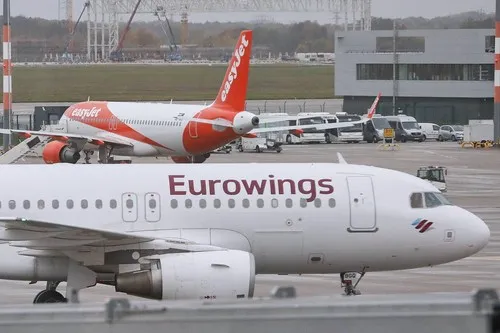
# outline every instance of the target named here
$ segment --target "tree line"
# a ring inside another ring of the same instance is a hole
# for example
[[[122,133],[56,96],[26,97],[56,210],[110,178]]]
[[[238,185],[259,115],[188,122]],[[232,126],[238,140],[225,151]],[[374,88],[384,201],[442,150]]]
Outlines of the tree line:
[[[241,29],[254,29],[254,45],[267,46],[273,53],[316,52],[334,52],[334,35],[337,28],[334,24],[326,24],[322,25],[311,21],[298,22],[300,23],[288,24],[258,22],[241,22],[223,23],[217,22],[195,23],[189,23],[188,29],[189,33],[187,43],[208,47],[232,47]],[[62,52],[69,41],[69,28],[66,22],[18,16],[11,18],[13,47],[25,45],[30,45],[30,42],[50,48],[53,52]],[[397,28],[402,29],[455,29],[459,28],[476,29],[493,29],[495,24],[493,15],[479,12],[468,12],[460,14],[430,19],[418,17],[410,17],[397,20]],[[165,35],[159,21],[153,22],[133,22],[124,43],[124,48],[145,47],[157,47],[171,44]],[[86,22],[81,22],[73,38],[73,52],[84,51],[86,47]],[[393,20],[386,18],[372,17],[372,30],[393,30]],[[176,43],[180,45],[181,27],[179,22],[170,22]],[[123,31],[125,24],[121,23],[119,31]]]

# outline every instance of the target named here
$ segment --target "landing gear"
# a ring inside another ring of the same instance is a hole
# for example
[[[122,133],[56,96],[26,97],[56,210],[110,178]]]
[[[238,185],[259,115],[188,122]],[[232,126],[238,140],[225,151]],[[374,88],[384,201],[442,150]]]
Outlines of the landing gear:
[[[358,274],[360,274],[359,278],[357,277],[358,273],[356,272],[344,272],[340,274],[341,282],[341,287],[343,287],[346,296],[360,295],[362,293],[357,289],[356,288],[357,286],[365,274],[365,270],[364,270]],[[356,281],[355,283],[352,281]]]
[[[98,163],[101,164],[108,164],[111,158],[111,154],[113,149],[113,147],[108,145],[101,145],[100,147],[99,145],[98,156]]]
[[[46,289],[37,294],[33,302],[34,304],[41,303],[79,303],[79,299],[78,294],[80,290],[88,287],[95,286],[96,282],[96,273],[74,261],[70,260],[68,267],[66,297],[56,291],[59,281],[51,281],[47,282]]]
[[[84,150],[83,152],[85,155],[85,164],[90,164],[90,161],[91,157],[94,153],[94,151]]]
[[[58,287],[59,282],[55,282],[47,282],[47,286],[45,290],[43,290],[36,295],[33,302],[34,304],[43,303],[67,303],[67,299],[60,293],[56,291],[57,285]]]

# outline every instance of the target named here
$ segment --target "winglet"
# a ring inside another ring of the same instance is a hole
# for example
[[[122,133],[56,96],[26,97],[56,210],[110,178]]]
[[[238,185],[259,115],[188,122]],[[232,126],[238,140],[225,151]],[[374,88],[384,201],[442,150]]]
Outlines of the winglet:
[[[252,43],[252,30],[243,30],[240,35],[235,47],[233,54],[228,66],[227,70],[216,99],[212,105],[231,109],[237,112],[244,111],[246,99],[250,64]]]
[[[377,107],[381,96],[381,92],[379,92],[377,96],[371,106],[368,112],[368,116],[366,116],[370,119],[373,118],[374,114],[375,114],[376,110]]]
[[[341,153],[337,152],[338,162],[340,164],[348,164],[344,158],[343,157]]]

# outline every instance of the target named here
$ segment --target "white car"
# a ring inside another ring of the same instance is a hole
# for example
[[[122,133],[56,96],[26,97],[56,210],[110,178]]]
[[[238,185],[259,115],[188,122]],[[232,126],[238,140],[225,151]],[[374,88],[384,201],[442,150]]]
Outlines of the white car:
[[[421,129],[424,135],[424,140],[429,139],[438,140],[439,134],[440,126],[434,123],[419,123]]]

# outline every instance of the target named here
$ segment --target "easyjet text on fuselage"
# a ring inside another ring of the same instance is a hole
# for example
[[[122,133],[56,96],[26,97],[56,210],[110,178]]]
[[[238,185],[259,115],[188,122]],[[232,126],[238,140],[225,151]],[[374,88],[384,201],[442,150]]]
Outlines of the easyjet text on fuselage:
[[[81,119],[90,118],[97,118],[102,110],[101,108],[92,107],[91,109],[87,108],[76,108],[71,112],[71,116],[74,117],[83,118]]]

